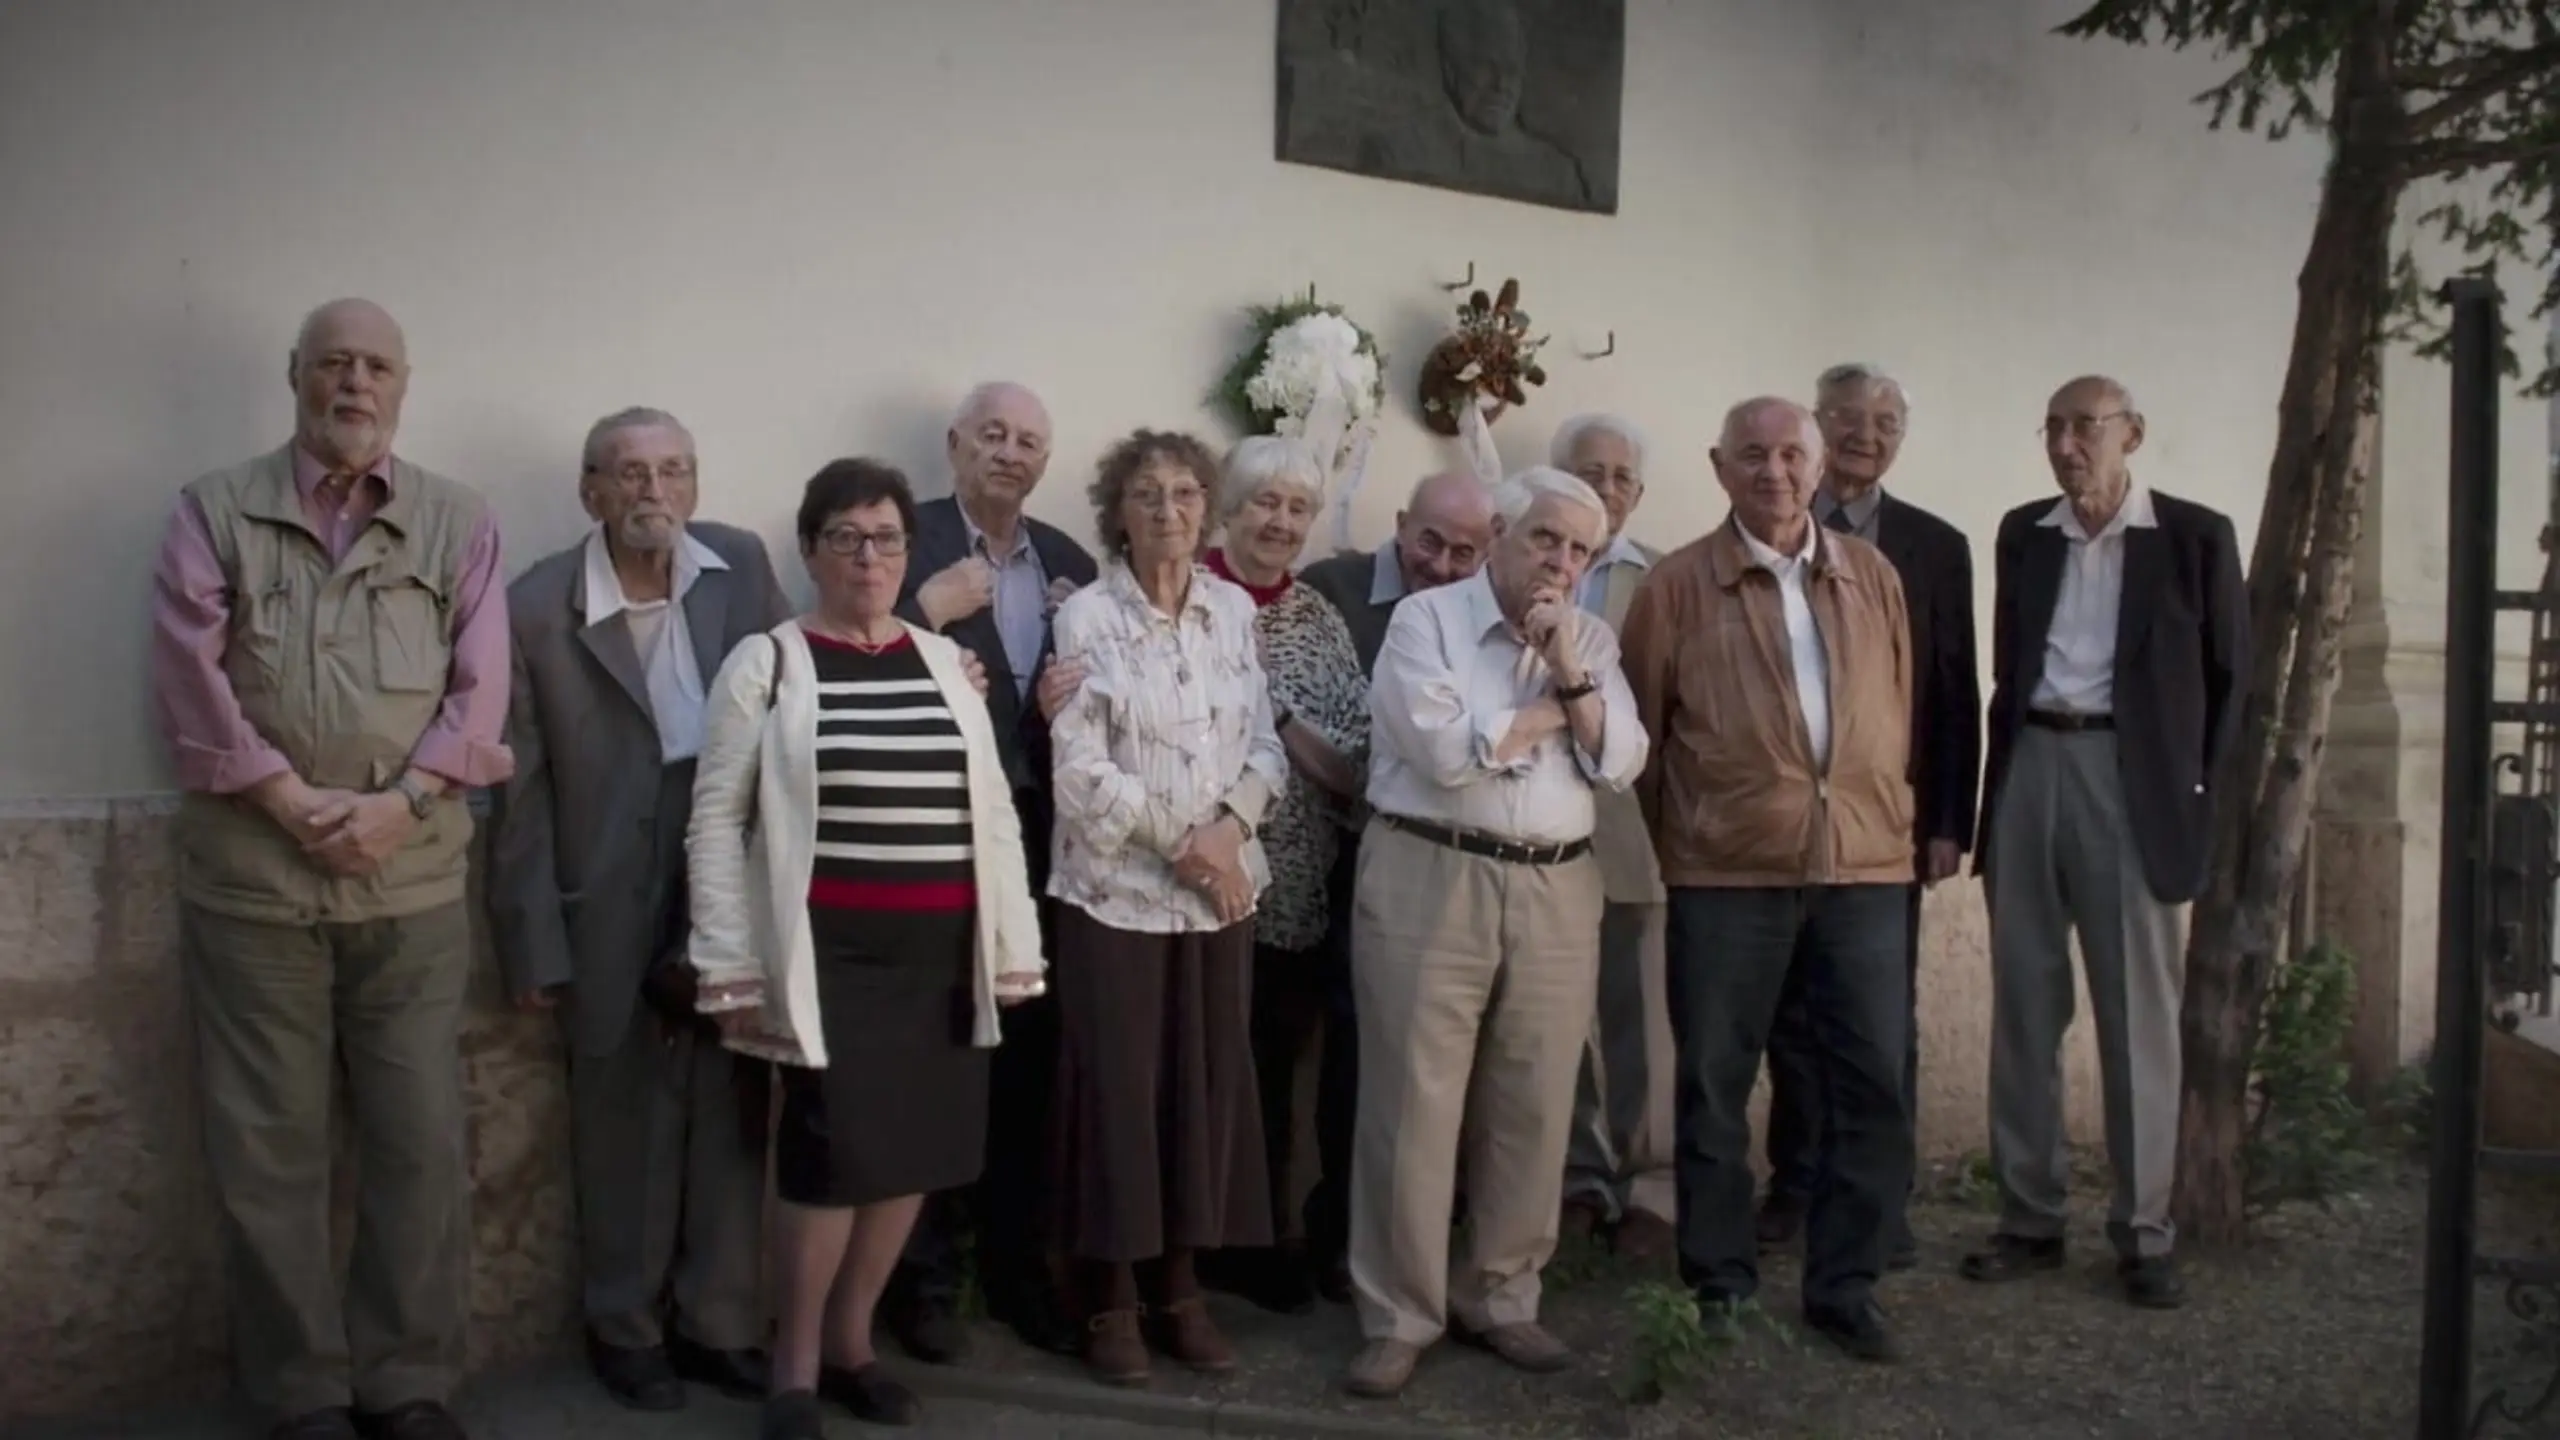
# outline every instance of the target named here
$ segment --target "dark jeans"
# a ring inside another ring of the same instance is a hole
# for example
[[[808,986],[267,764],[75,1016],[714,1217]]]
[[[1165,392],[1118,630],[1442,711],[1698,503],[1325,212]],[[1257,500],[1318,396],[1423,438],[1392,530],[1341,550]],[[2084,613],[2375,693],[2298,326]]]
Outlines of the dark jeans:
[[[1810,1199],[1818,1164],[1822,1107],[1818,1053],[1803,996],[1803,966],[1792,967],[1768,1045],[1771,1097],[1765,1145],[1771,1176],[1768,1188],[1772,1200],[1801,1207]],[[1916,983],[1922,886],[1909,886],[1906,914],[1905,967],[1913,1001],[1907,1019],[1903,1090],[1906,1112],[1916,1132],[1918,1059],[1916,1017]],[[1907,1216],[1898,1210],[1892,1236],[1898,1242],[1907,1236]]]
[[[1305,1202],[1302,1217],[1310,1260],[1320,1265],[1340,1264],[1347,1248],[1352,1145],[1358,1085],[1358,1039],[1350,963],[1350,923],[1357,872],[1357,837],[1345,832],[1328,883],[1328,929],[1316,957],[1323,1027],[1314,1120],[1320,1173]]]
[[[1758,1279],[1747,1107],[1789,977],[1799,973],[1822,1086],[1821,1143],[1807,1219],[1803,1301],[1808,1310],[1849,1311],[1868,1300],[1888,1252],[1887,1227],[1911,1181],[1912,1149],[1902,1089],[1909,1003],[1904,957],[1908,896],[1901,884],[1757,889],[1674,888],[1668,896],[1667,1000],[1676,1043],[1676,1162],[1681,1277],[1705,1299],[1739,1301],[1755,1295]]]
[[[957,1308],[965,1276],[963,1251],[973,1240],[976,1276],[983,1294],[1000,1313],[1010,1311],[1017,1299],[1048,1284],[1048,1249],[1043,1202],[1048,1183],[1050,1095],[1056,1084],[1059,1020],[1054,993],[1007,1008],[1001,1017],[1002,1039],[991,1057],[986,1155],[982,1177],[972,1186],[927,1197],[892,1281],[892,1294],[902,1303],[946,1311]],[[1049,868],[1046,796],[1017,793],[1029,878],[1040,913],[1046,953],[1053,930],[1045,889]]]

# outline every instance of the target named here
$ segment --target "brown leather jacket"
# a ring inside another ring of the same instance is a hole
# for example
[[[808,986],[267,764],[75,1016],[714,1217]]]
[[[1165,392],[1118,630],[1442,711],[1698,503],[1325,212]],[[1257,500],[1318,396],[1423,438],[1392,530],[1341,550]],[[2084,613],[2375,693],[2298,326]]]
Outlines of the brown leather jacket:
[[[1913,877],[1913,794],[1908,772],[1912,663],[1905,599],[1893,566],[1874,547],[1851,537],[1820,530],[1806,595],[1826,652],[1831,734],[1829,765],[1816,769],[1795,685],[1778,578],[1752,558],[1733,520],[1657,563],[1628,612],[1622,634],[1624,665],[1652,750],[1636,790],[1656,847],[1665,886],[1750,887],[1909,882]]]

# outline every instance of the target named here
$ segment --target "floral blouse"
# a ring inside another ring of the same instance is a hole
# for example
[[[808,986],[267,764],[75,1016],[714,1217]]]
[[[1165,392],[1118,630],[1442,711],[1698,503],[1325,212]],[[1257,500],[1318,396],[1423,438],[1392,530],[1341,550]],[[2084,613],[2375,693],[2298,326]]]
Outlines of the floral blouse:
[[[1222,802],[1258,831],[1288,774],[1253,636],[1256,609],[1244,591],[1198,568],[1178,617],[1164,615],[1147,599],[1124,562],[1112,561],[1097,582],[1074,593],[1056,612],[1053,631],[1057,659],[1082,663],[1087,677],[1052,723],[1056,812],[1049,893],[1115,929],[1158,933],[1207,932],[1221,928],[1211,903],[1175,879],[1170,858],[1191,828],[1215,817]],[[1247,843],[1243,860],[1258,890],[1268,883],[1268,860],[1259,840]]]
[[[1310,586],[1294,583],[1256,613],[1254,628],[1274,704],[1339,750],[1357,774],[1366,774],[1370,732],[1366,682],[1350,632],[1336,607]],[[1324,937],[1329,920],[1327,885],[1347,816],[1345,804],[1293,768],[1261,831],[1273,879],[1258,915],[1256,939],[1259,944],[1290,951],[1312,950]]]

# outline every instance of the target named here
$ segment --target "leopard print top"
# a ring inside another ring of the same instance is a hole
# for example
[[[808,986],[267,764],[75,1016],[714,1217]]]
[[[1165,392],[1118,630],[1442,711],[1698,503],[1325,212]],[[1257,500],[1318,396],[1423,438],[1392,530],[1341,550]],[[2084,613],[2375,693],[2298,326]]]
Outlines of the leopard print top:
[[[1338,748],[1357,774],[1366,775],[1370,735],[1366,680],[1350,633],[1338,610],[1310,586],[1296,583],[1256,612],[1255,631],[1274,705]],[[1327,880],[1337,854],[1344,805],[1293,768],[1287,786],[1266,812],[1261,834],[1273,881],[1256,911],[1256,940],[1261,945],[1288,951],[1312,950],[1324,937],[1328,922]]]

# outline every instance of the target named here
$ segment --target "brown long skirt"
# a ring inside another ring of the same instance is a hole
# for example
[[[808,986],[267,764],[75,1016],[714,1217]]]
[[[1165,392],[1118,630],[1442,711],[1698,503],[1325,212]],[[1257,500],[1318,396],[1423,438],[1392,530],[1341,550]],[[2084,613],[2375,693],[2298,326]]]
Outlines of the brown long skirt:
[[[1123,931],[1103,925],[1072,904],[1057,907],[1054,979],[1061,1027],[1053,1113],[1052,1186],[1060,1242],[1070,1257],[1121,1264],[1156,1258],[1168,1250],[1268,1245],[1272,1239],[1269,1191],[1251,1042],[1252,922],[1209,933],[1163,934]]]

